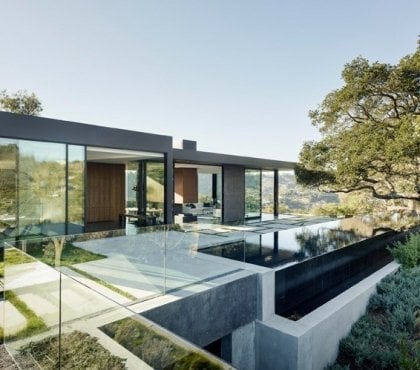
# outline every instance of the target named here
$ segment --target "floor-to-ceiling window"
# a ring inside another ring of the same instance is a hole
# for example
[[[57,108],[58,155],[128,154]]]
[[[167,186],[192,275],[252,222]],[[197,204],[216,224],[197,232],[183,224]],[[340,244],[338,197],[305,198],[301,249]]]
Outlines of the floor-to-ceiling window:
[[[67,162],[68,166],[67,173],[67,216],[68,220],[67,225],[67,234],[74,234],[84,232],[85,216],[85,146],[68,145],[67,151]]]
[[[262,190],[261,188],[262,200],[261,198],[262,206],[262,216],[261,216],[263,220],[270,220],[274,219],[275,207],[275,171],[263,170],[261,174],[261,182]]]
[[[19,220],[19,233],[22,235],[36,235],[65,234],[66,208],[66,145],[64,144],[29,141],[20,140],[19,145],[18,182],[18,193],[17,212]]]
[[[209,220],[220,221],[221,217],[222,203],[222,181],[221,168],[216,166],[200,166],[198,169],[198,200],[202,209],[202,213],[199,218],[203,220]]]
[[[176,163],[174,167],[174,214],[176,223],[191,222],[220,222],[222,215],[222,168],[219,166],[192,164]]]
[[[84,215],[84,147],[57,143],[1,138],[0,143],[0,185],[0,231],[4,237],[22,237],[63,234],[83,231]],[[73,229],[70,225],[78,226]]]
[[[261,170],[249,169],[245,169],[245,219],[253,219],[260,218],[262,210],[261,207]]]
[[[148,216],[153,218],[154,222],[160,224],[164,223],[165,195],[165,169],[163,161],[162,162],[154,161],[148,161],[146,164],[146,213]]]
[[[17,168],[18,158],[18,141],[16,140],[0,138],[0,235],[7,236],[13,236],[17,229],[17,180],[18,172]]]
[[[164,154],[156,153],[98,147],[87,147],[87,176],[88,180],[87,189],[87,220],[88,230],[103,230],[122,227],[124,222],[136,226],[156,225],[164,223],[165,201],[165,173]]]

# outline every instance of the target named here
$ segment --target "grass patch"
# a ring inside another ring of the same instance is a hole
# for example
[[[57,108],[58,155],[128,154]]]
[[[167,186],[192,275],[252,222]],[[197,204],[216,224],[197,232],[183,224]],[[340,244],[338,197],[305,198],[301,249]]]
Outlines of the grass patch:
[[[14,248],[9,248],[11,249],[5,249],[5,253],[4,258],[6,263],[12,265],[22,264],[34,262],[35,260],[26,254],[19,250]]]
[[[61,368],[65,369],[116,370],[121,370],[126,369],[125,364],[125,360],[113,355],[98,343],[98,339],[80,331],[73,331],[73,332],[61,335]],[[30,343],[20,348],[17,357],[17,361],[22,368],[39,368],[47,370],[54,370],[59,368],[58,335],[45,338],[40,341]]]
[[[122,290],[110,284],[105,281],[98,278],[88,273],[73,266],[66,266],[69,268],[79,274],[97,283],[102,285],[111,290],[131,300],[133,300],[137,299],[137,298],[129,293]]]
[[[6,264],[9,265],[13,265],[29,263],[34,262],[34,259],[29,256],[18,249],[13,248],[9,248],[4,250],[4,254],[3,259],[0,263],[0,277],[4,277],[4,269]]]
[[[106,256],[96,253],[90,252],[84,249],[75,246],[71,243],[68,242],[64,244],[63,249],[61,254],[60,263],[61,266],[71,266],[75,264],[93,261],[101,259],[106,258]],[[27,253],[34,257],[42,262],[54,267],[55,266],[56,256],[55,248],[52,242],[48,243],[43,242],[39,242],[36,244],[32,244],[27,247],[28,252]]]
[[[170,340],[162,335],[147,327],[138,321],[131,318],[126,318],[100,327],[101,330],[121,345],[155,369],[171,369],[188,370],[197,369],[218,370],[222,369],[218,364],[214,363],[202,354],[197,352],[190,351],[174,343]]]
[[[26,304],[26,303],[19,299],[17,295],[12,291],[5,291],[5,299],[9,301],[26,319],[27,321],[26,327],[15,334],[7,335],[3,338],[6,340],[14,340],[24,338],[43,331],[48,328],[43,320],[43,319],[36,315]]]

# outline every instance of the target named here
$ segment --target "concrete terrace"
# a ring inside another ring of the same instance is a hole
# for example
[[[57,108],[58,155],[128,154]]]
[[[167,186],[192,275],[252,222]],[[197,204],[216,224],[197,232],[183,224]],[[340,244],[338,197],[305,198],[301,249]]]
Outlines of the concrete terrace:
[[[146,365],[101,332],[98,327],[107,323],[199,293],[270,270],[262,267],[200,253],[201,248],[242,240],[247,237],[323,222],[331,220],[326,218],[312,218],[292,216],[285,216],[276,220],[258,222],[242,225],[186,224],[179,230],[145,232],[137,234],[96,239],[72,243],[77,247],[106,256],[106,258],[74,265],[79,270],[90,275],[99,280],[92,279],[67,267],[61,267],[58,271],[38,261],[34,262],[6,266],[6,288],[14,292],[35,314],[43,319],[49,330],[35,337],[9,344],[9,349],[17,350],[23,344],[31,340],[41,339],[46,336],[56,334],[60,309],[64,332],[75,330],[82,330],[98,338],[104,347],[127,359],[128,368],[148,368]],[[0,314],[6,318],[6,333],[17,332],[25,326],[26,320],[7,300],[0,305]],[[110,288],[109,284],[136,298],[131,299]]]
[[[231,226],[227,225],[205,224],[185,224],[182,230],[158,231],[78,242],[73,244],[77,247],[107,256],[106,258],[74,265],[74,267],[111,284],[141,300],[147,299],[154,295],[169,293],[176,290],[183,289],[189,290],[193,284],[211,284],[211,281],[225,275],[234,274],[240,270],[246,268],[253,270],[254,268],[246,264],[239,264],[234,261],[205,254],[199,252],[202,248],[244,240],[248,237],[296,227],[306,226],[331,220],[326,218],[309,218],[289,216],[277,220],[258,222],[252,224]],[[67,272],[77,280],[79,276],[72,271]]]

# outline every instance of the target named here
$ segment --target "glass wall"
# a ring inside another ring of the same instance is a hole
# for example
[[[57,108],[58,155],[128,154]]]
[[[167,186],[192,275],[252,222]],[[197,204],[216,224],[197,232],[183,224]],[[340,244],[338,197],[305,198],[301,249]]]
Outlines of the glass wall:
[[[19,230],[21,235],[40,235],[65,234],[66,208],[66,144],[49,143],[29,141],[19,141],[18,188],[18,204]]]
[[[209,206],[213,206],[213,174],[209,173],[206,173],[198,172],[198,202],[205,204],[205,202]]]
[[[125,230],[65,236],[52,236],[28,240],[10,241],[5,244],[4,282],[5,298],[0,317],[0,339],[20,369],[189,369],[197,368],[218,369],[231,369],[232,367],[148,320],[128,309],[125,305],[186,289],[206,281],[210,282],[220,277],[238,273],[237,267],[219,263],[196,254],[200,235],[193,232],[179,232],[179,227],[137,228],[134,234],[126,235]]]
[[[125,177],[125,186],[126,184],[125,201],[126,213],[137,213],[137,197],[138,183],[137,185],[138,163],[136,162],[130,162],[126,164]]]
[[[267,171],[262,171],[262,178],[261,182],[262,186],[262,219],[267,220],[274,219],[274,207],[275,209],[274,199],[275,195],[274,186],[275,171],[271,171],[265,170]]]
[[[163,161],[155,160],[140,160],[138,161],[132,161],[126,164],[125,178],[126,184],[125,201],[127,214],[133,215],[132,219],[134,223],[142,226],[160,224],[164,224],[165,194],[165,166]],[[142,215],[145,217],[136,219],[135,215]]]
[[[43,235],[57,235],[69,233],[82,232],[84,223],[84,178],[85,154],[83,146],[75,146],[57,143],[22,140],[15,140],[0,138],[0,232],[4,238],[25,237]]]
[[[83,146],[68,145],[68,167],[67,178],[68,200],[67,198],[68,206],[68,228],[67,233],[70,234],[80,233],[84,231],[85,188],[85,147]]]
[[[13,140],[0,138],[0,235],[6,236],[13,236],[17,225],[16,209],[17,195],[17,188],[16,184],[17,178],[17,168],[18,150],[17,141]]]
[[[150,161],[146,163],[146,214],[152,217],[156,217],[156,222],[162,224],[164,223],[164,219],[165,187],[165,168],[163,162],[154,162]]]
[[[213,219],[217,221],[221,218],[222,200],[222,171],[220,167],[210,166],[200,166],[198,169],[198,198],[199,206],[202,207],[202,211],[199,217],[210,220]]]
[[[245,219],[260,218],[261,216],[261,170],[245,169]]]

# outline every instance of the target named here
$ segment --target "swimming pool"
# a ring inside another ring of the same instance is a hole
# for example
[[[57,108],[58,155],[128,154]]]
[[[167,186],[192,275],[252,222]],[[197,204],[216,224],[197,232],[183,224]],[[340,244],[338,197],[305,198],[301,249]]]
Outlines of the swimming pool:
[[[387,247],[398,238],[398,233],[389,229],[366,225],[358,218],[345,219],[247,237],[242,241],[200,249],[201,252],[271,268],[275,270],[275,310],[276,314],[297,320],[379,269],[389,263],[392,259]]]
[[[363,224],[360,219],[356,218],[338,220],[307,226],[249,236],[242,241],[218,245],[202,249],[200,249],[200,252],[212,255],[218,256],[271,268],[282,266],[284,267],[343,248],[371,237],[379,235],[387,231],[386,229],[376,228]]]

